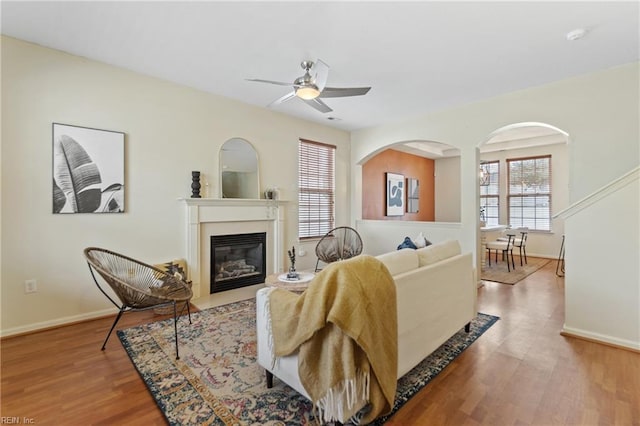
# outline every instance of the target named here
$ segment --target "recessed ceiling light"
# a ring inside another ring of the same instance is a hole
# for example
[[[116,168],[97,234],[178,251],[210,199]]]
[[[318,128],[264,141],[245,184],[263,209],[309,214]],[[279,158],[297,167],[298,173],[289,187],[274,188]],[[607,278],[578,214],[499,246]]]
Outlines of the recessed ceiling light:
[[[587,31],[586,30],[582,28],[578,28],[571,31],[566,34],[566,36],[567,40],[572,41],[578,40],[582,38],[586,35]]]

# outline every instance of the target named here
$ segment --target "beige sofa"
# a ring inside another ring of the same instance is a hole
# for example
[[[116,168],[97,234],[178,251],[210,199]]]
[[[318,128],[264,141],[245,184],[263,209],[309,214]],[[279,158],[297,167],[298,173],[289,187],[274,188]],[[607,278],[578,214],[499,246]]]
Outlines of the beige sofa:
[[[416,250],[404,249],[377,256],[389,270],[396,284],[398,323],[398,363],[397,378],[402,377],[421,361],[462,328],[466,326],[477,315],[476,302],[477,290],[471,253],[461,254],[460,246],[457,241],[451,240]],[[307,398],[310,398],[301,383],[298,374],[298,359],[297,354],[279,358],[275,363],[269,344],[269,323],[265,307],[268,302],[270,288],[265,288],[258,291],[256,297],[257,318],[256,316],[258,363],[267,371],[267,381],[269,388],[274,375]],[[271,312],[271,315],[286,315],[286,312]],[[359,401],[362,408],[367,401]],[[344,423],[349,419],[338,419]]]

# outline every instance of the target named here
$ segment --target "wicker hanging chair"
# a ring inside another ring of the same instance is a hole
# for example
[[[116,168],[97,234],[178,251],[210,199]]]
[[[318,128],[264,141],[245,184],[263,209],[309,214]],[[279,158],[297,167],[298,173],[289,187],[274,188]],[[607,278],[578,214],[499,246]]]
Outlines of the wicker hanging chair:
[[[184,281],[170,274],[152,266],[126,256],[104,249],[93,247],[89,247],[83,250],[92,276],[99,290],[120,310],[102,346],[103,351],[107,342],[116,325],[124,312],[129,311],[137,311],[166,306],[173,306],[175,340],[176,344],[176,359],[179,359],[177,329],[178,314],[177,309],[178,304],[186,306],[191,324],[189,302],[193,294],[189,285]],[[100,275],[113,291],[121,303],[116,302],[102,287],[94,271]]]
[[[326,264],[341,260],[348,259],[358,255],[362,253],[363,247],[362,239],[356,230],[350,227],[336,227],[323,236],[316,246],[315,252],[318,259],[316,265],[315,272],[319,271],[319,264],[321,261]]]

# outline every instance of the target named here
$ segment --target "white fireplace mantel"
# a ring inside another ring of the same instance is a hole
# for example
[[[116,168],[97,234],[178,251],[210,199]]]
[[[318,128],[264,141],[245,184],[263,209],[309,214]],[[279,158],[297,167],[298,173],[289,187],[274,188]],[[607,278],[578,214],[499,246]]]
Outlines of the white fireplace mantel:
[[[255,232],[255,226],[262,227],[267,233],[267,274],[283,271],[284,211],[284,206],[289,202],[281,200],[251,199],[219,199],[197,198],[181,198],[178,200],[186,204],[186,259],[195,299],[209,293],[210,263],[208,244],[208,235],[213,229],[216,235],[222,235],[249,232]]]

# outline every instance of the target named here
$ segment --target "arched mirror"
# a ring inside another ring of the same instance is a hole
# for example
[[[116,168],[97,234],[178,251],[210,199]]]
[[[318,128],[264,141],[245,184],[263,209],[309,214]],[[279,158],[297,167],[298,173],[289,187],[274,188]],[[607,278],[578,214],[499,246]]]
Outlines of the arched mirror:
[[[219,163],[221,189],[220,190],[221,198],[232,198],[255,199],[260,198],[258,157],[256,152],[252,145],[246,140],[238,138],[234,138],[225,142],[220,149],[220,165]]]

